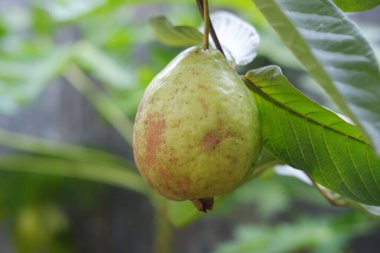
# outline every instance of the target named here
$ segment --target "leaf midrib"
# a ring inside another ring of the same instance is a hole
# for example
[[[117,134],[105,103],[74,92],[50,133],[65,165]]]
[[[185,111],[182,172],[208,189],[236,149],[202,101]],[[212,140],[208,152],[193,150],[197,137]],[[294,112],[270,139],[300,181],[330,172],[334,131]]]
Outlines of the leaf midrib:
[[[263,91],[258,87],[254,84],[254,82],[250,80],[245,76],[243,76],[243,80],[251,90],[257,93],[262,97],[268,101],[274,104],[278,107],[291,113],[295,115],[303,118],[314,124],[319,126],[323,126],[324,128],[346,137],[363,144],[366,145],[371,146],[370,144],[360,139],[342,132],[328,125],[322,123],[312,118],[309,118],[297,111],[296,111],[292,108],[288,107],[279,101],[278,101]]]

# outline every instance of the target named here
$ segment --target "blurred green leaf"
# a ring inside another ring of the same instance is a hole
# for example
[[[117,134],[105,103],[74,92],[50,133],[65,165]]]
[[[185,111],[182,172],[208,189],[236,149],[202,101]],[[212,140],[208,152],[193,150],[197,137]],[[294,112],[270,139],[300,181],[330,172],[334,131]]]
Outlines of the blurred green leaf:
[[[35,96],[39,94],[42,90],[56,78],[67,65],[71,59],[72,53],[72,48],[68,46],[69,47],[58,47],[52,52],[44,59],[35,63],[33,69],[29,71],[29,76],[27,76],[26,85],[24,88],[29,94],[34,92]]]
[[[32,101],[45,89],[47,85],[51,84],[54,79],[58,77],[62,69],[70,62],[72,51],[72,47],[57,47],[56,49],[41,57],[29,59],[27,57],[15,59],[0,59],[0,113],[13,113],[19,106]]]
[[[290,224],[283,223],[278,225],[271,226],[258,224],[239,226],[235,232],[235,237],[232,241],[223,243],[213,252],[218,253],[250,253],[254,252],[267,253],[287,253],[302,252],[325,253],[331,253],[342,252],[350,239],[357,235],[367,231],[373,227],[374,223],[365,218],[364,216],[348,214],[342,217],[306,217]]]
[[[293,190],[294,188],[303,190],[303,194],[309,196],[309,192],[300,187],[292,181],[287,181],[279,177],[274,176],[270,177],[261,177],[253,179],[241,186],[229,195],[225,197],[223,202],[220,207],[221,211],[237,212],[239,206],[252,204],[255,209],[255,214],[256,218],[261,220],[268,219],[285,212],[291,208],[292,203],[299,197],[295,195]]]
[[[42,8],[46,9],[50,15],[59,21],[74,19],[91,11],[101,6],[108,1],[104,0],[83,0],[79,1],[73,0],[45,0],[43,1],[34,1],[35,4]]]
[[[0,145],[11,148],[17,151],[22,151],[37,155],[49,156],[57,158],[67,159],[80,162],[84,162],[88,161],[108,164],[127,165],[126,160],[107,152],[100,150],[85,147],[77,145],[60,143],[54,141],[13,132],[2,129],[0,129]]]
[[[248,86],[254,93],[263,127],[262,132],[265,147],[281,160],[298,169],[303,170],[312,176],[315,181],[333,191],[362,203],[376,205],[380,205],[380,174],[375,172],[380,169],[380,159],[358,130],[352,125],[347,123],[335,114],[309,99],[302,93],[294,88],[282,74],[280,69],[275,66],[270,66],[248,72],[245,77]]]
[[[173,225],[177,227],[181,227],[186,225],[190,223],[200,217],[204,215],[204,214],[197,210],[191,201],[176,201],[166,200],[167,202],[168,214],[167,212],[169,222]]]
[[[18,215],[19,211],[25,207],[25,205],[50,202],[69,207],[74,207],[83,210],[92,210],[96,207],[100,197],[105,189],[110,189],[109,185],[96,182],[98,181],[81,180],[83,179],[54,176],[48,174],[30,173],[19,173],[11,171],[0,170],[1,175],[0,180],[0,213],[3,212],[6,216],[1,218],[8,218],[15,219]]]
[[[142,194],[148,194],[149,191],[146,186],[141,177],[137,174],[128,170],[127,168],[118,166],[113,164],[102,164],[94,162],[92,163],[88,161],[84,162],[75,162],[61,159],[44,157],[21,155],[9,155],[7,156],[0,156],[0,170],[15,172],[32,173],[81,179],[112,185],[132,190]]]
[[[282,66],[286,66],[287,68],[300,69],[303,67],[298,60],[285,45],[283,45],[277,35],[267,29],[260,33],[261,42],[259,48],[258,52],[260,56],[264,56],[271,60],[274,63]]]
[[[374,8],[379,5],[380,5],[380,0],[364,0],[366,1],[360,0],[333,0],[334,3],[341,9],[346,12],[350,12],[363,11]]]
[[[195,28],[188,26],[173,26],[166,17],[160,16],[162,17],[157,17],[150,20],[150,24],[153,29],[157,39],[164,44],[171,46],[188,46],[197,45],[202,43],[203,37],[202,33]]]
[[[94,82],[79,68],[74,64],[73,64],[67,68],[63,75],[70,84],[76,89],[92,104],[102,117],[104,117],[119,133],[125,140],[129,144],[132,146],[133,140],[132,142],[133,123],[129,120],[121,109],[105,94],[97,89]]]
[[[158,2],[155,0],[145,0],[143,3],[139,0],[98,0],[92,4],[88,0],[83,3],[73,7],[66,7],[67,3],[75,0],[63,0],[64,4],[62,6],[53,2],[52,4],[46,6],[44,2],[36,0],[36,5],[43,9],[50,10],[52,16],[58,19],[56,21],[66,22],[77,21],[84,18],[99,16],[99,14],[108,13],[115,13],[115,11],[124,7],[138,7],[142,5],[150,5],[154,6]],[[265,19],[255,5],[248,1],[244,0],[237,0],[233,1],[227,0],[215,0],[212,4],[216,7],[221,7],[228,8],[248,14],[254,13],[255,19],[259,24],[264,23]],[[195,2],[190,2],[187,0],[164,0],[159,2],[160,5],[174,6],[186,8],[195,8]],[[70,8],[76,9],[71,15],[69,12]],[[87,5],[90,7],[83,8]]]
[[[68,251],[62,251],[65,246],[61,243],[58,243],[59,236],[68,230],[68,217],[57,206],[50,203],[46,203],[42,204],[37,204],[26,206],[20,210],[13,230],[13,232],[17,246],[18,252],[23,253],[32,253],[37,252],[43,249],[52,252],[62,253]]]
[[[362,22],[356,21],[356,22],[359,27],[361,31],[369,41],[375,52],[376,57],[378,62],[380,62],[380,35],[378,32],[378,26],[376,23]]]
[[[79,65],[84,67],[91,72],[94,76],[98,78],[105,83],[112,86],[119,88],[130,88],[135,85],[135,76],[131,72],[131,68],[122,68],[120,63],[117,62],[112,58],[104,52],[92,44],[86,41],[82,41],[76,45],[74,59]]]
[[[254,211],[254,215],[250,218],[244,215],[235,218],[240,222],[246,222],[251,219],[263,221],[265,220],[270,221],[291,212],[293,216],[304,213],[305,210],[297,209],[297,203],[301,203],[318,208],[325,206],[329,206],[329,204],[321,194],[314,188],[302,182],[295,178],[281,176],[277,174],[272,168],[269,169],[240,186],[230,194],[217,200],[216,212],[224,214],[234,214],[248,207],[250,212]]]
[[[329,0],[313,0],[305,1],[283,0],[254,0],[269,22],[285,43],[293,52],[313,77],[327,92],[334,101],[343,111],[350,118],[370,137],[375,146],[376,150],[380,152],[380,111],[377,105],[380,100],[380,76],[378,64],[371,48],[355,25],[338,9]]]
[[[7,29],[3,22],[2,18],[0,16],[0,38],[4,36],[5,36],[6,32],[7,34]]]

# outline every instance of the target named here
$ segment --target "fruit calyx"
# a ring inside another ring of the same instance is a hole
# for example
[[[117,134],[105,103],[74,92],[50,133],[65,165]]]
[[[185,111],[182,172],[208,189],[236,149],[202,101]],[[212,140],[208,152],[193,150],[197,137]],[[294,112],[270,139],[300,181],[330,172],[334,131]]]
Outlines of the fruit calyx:
[[[213,207],[214,202],[214,198],[212,197],[210,198],[203,198],[199,199],[191,200],[194,205],[197,209],[197,210],[201,211],[205,213],[207,213],[207,211],[211,211]]]

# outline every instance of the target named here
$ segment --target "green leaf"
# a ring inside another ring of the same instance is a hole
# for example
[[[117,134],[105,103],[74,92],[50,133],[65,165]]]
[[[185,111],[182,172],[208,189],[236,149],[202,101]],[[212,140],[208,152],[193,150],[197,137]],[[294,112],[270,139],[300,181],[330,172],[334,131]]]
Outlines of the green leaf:
[[[8,156],[0,156],[0,170],[15,172],[34,173],[55,176],[67,177],[88,180],[126,188],[144,194],[148,194],[149,191],[146,186],[141,177],[137,174],[128,170],[127,168],[109,164],[103,164],[87,162],[83,163],[70,161],[61,159],[43,157],[20,155],[10,155]]]
[[[171,46],[188,46],[200,44],[202,43],[203,37],[202,33],[195,28],[188,26],[173,26],[165,17],[161,16],[150,20],[150,24],[153,29],[156,36],[158,40],[159,40],[164,44]]]
[[[366,1],[360,0],[333,0],[336,5],[341,9],[346,12],[350,12],[363,11],[374,8],[379,5],[380,5],[380,0],[364,0]]]
[[[197,210],[191,201],[175,201],[167,200],[168,214],[167,212],[169,222],[173,225],[177,227],[182,227],[190,223],[200,217],[204,215],[204,214]]]
[[[133,141],[132,140],[133,124],[130,120],[118,106],[105,94],[96,88],[95,83],[79,68],[74,64],[70,65],[63,74],[63,75],[67,81],[89,101],[93,105],[100,115],[104,117],[119,133],[127,142],[129,144],[132,146]]]
[[[0,128],[0,145],[6,147],[19,151],[27,152],[31,154],[71,160],[79,162],[85,162],[89,161],[93,162],[120,165],[127,165],[127,161],[113,154],[100,150],[72,144],[67,144],[41,138],[19,133],[13,132]]]
[[[245,76],[245,81],[254,94],[257,104],[262,124],[262,133],[265,147],[281,160],[298,169],[304,170],[318,183],[331,190],[362,203],[376,205],[380,205],[380,159],[376,155],[373,148],[366,141],[356,127],[344,121],[334,113],[309,99],[299,91],[292,86],[282,74],[280,69],[276,65],[250,71]]]
[[[304,217],[294,221],[290,224],[284,223],[276,224],[271,226],[267,224],[241,225],[234,231],[234,238],[219,245],[213,253],[245,253],[249,252],[272,253],[278,252],[285,253],[299,252],[330,253],[343,252],[348,243],[353,237],[357,236],[374,227],[376,223],[367,219],[363,216],[356,214],[345,214],[344,216],[338,217]]]
[[[84,67],[93,73],[95,77],[99,78],[100,80],[109,85],[118,88],[131,88],[135,84],[136,80],[135,76],[130,72],[129,68],[123,68],[121,64],[113,59],[112,57],[98,48],[94,45],[89,42],[85,41],[80,41],[76,46],[74,57],[75,60],[79,65]]]
[[[26,57],[23,57],[15,59],[0,60],[0,113],[12,113],[20,106],[33,100],[56,78],[57,78],[63,68],[70,62],[72,51],[72,47],[59,47],[51,51],[47,51],[44,56],[37,57],[31,60]]]
[[[34,4],[48,11],[50,15],[59,21],[65,21],[76,18],[90,12],[99,7],[103,5],[109,1],[103,0],[84,0],[80,1],[72,0],[47,0],[43,1],[35,1]]]
[[[286,0],[254,0],[254,1],[281,38],[313,77],[326,91],[333,100],[343,111],[349,117],[370,137],[378,152],[380,152],[380,110],[378,104],[380,100],[380,80],[379,67],[371,48],[358,29],[336,6],[328,0],[310,0],[306,1]]]

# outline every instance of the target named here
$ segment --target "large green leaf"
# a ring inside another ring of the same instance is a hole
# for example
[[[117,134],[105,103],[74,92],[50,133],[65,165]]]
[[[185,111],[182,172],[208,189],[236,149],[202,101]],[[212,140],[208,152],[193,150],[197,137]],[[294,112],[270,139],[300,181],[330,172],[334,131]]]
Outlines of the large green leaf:
[[[380,0],[364,0],[366,1],[360,0],[333,0],[336,5],[341,9],[344,11],[349,12],[363,11],[374,8],[375,7],[379,5],[380,5]]]
[[[371,48],[356,26],[329,0],[310,0],[306,1],[288,0],[254,0],[269,22],[311,75],[326,91],[338,106],[370,137],[378,152],[380,152],[380,110],[378,104],[380,100],[380,77],[378,65]]]
[[[380,205],[380,159],[376,155],[372,146],[368,144],[356,127],[344,121],[335,114],[309,99],[299,91],[292,86],[282,74],[280,69],[274,65],[248,72],[244,78],[248,86],[253,90],[258,107],[261,121],[264,144],[275,156],[294,167],[305,171],[318,183],[342,195],[363,203],[375,205]]]
[[[202,43],[203,36],[201,32],[200,32],[195,28],[188,26],[173,26],[166,17],[160,16],[150,20],[150,24],[154,31],[157,38],[163,43],[170,46],[188,46],[200,44]]]

